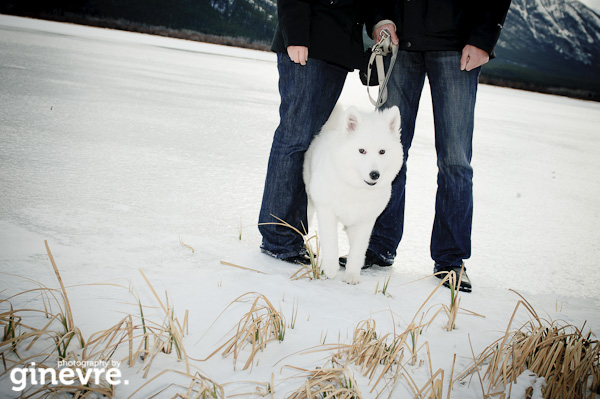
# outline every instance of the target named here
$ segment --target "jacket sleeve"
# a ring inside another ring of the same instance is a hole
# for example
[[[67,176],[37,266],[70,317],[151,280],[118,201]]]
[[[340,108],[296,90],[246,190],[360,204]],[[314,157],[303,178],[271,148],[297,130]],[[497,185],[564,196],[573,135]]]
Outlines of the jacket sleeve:
[[[309,1],[297,0],[278,0],[277,4],[278,20],[282,34],[285,47],[292,46],[304,46],[308,47],[310,43],[310,17],[311,13]]]
[[[493,50],[498,40],[506,18],[507,13],[509,9],[511,0],[501,0],[485,1],[477,0],[474,7],[476,7],[475,14],[477,22],[467,41],[467,43],[485,51],[493,57]]]
[[[367,34],[372,38],[373,30],[374,26],[379,22],[383,20],[389,20],[397,22],[395,11],[395,2],[387,0],[374,0],[370,1],[363,1],[361,10],[364,15],[365,25]]]

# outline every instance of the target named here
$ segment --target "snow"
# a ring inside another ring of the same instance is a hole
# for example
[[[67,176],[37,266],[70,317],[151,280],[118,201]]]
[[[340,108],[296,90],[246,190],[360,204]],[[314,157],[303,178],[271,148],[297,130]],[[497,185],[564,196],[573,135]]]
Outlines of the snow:
[[[595,11],[596,13],[600,13],[600,0],[579,0],[588,7]]]
[[[517,377],[516,383],[511,387],[512,389],[508,389],[504,392],[508,395],[506,396],[515,399],[525,399],[528,397],[532,399],[543,399],[542,391],[542,387],[545,383],[544,378],[538,377],[534,374],[527,370]],[[530,396],[526,396],[526,390],[530,387],[534,388],[533,389]]]
[[[194,365],[216,382],[275,381],[275,397],[282,398],[302,384],[302,379],[289,379],[297,373],[285,365],[308,368],[324,366],[326,353],[299,354],[322,343],[349,342],[356,324],[373,317],[381,334],[405,329],[435,288],[429,249],[436,183],[436,169],[430,97],[425,89],[409,161],[405,235],[393,268],[366,270],[359,285],[345,285],[342,272],[335,280],[290,280],[297,268],[260,254],[256,223],[272,135],[278,122],[277,72],[273,54],[159,37],[0,15],[0,266],[2,299],[37,286],[23,277],[59,288],[43,242],[47,239],[67,289],[76,324],[86,336],[114,325],[126,313],[137,314],[135,301],[127,287],[134,287],[144,305],[159,306],[141,274],[141,269],[162,299],[167,294],[180,320],[189,311],[189,335],[184,339],[188,356],[203,359],[221,344],[247,308],[240,304],[225,308],[247,291],[264,294],[289,321],[298,308],[295,329],[288,328],[284,342],[268,344],[251,370],[234,369],[232,358],[217,356]],[[459,314],[456,331],[446,333],[443,313],[421,334],[420,343],[429,342],[433,370],[444,369],[446,389],[455,353],[458,373],[471,362],[470,339],[476,354],[503,335],[519,297],[508,289],[514,289],[528,299],[541,317],[570,323],[595,333],[599,332],[600,186],[600,104],[482,85],[478,95],[474,159],[475,209],[472,258],[466,262],[475,291],[461,295],[461,307],[486,317]],[[354,73],[348,77],[341,102],[371,109],[365,90]],[[127,398],[145,381],[137,367],[120,366],[131,384],[116,386],[116,397]],[[452,397],[481,398],[478,380],[453,386]],[[449,301],[448,290],[437,290],[424,308],[429,316]],[[165,368],[183,369],[174,355],[164,355],[151,367],[150,378]],[[171,375],[155,381],[134,397],[147,397],[178,379]],[[429,378],[428,365],[408,367],[420,388]],[[0,397],[16,397],[7,375],[0,377]],[[533,385],[539,380],[526,374],[513,389],[513,393]],[[255,390],[251,382],[225,387],[228,394]],[[375,398],[358,370],[354,370],[363,395]],[[15,308],[32,305],[22,296],[10,300]],[[405,381],[394,391],[403,398],[411,393]],[[389,276],[388,297],[375,292]],[[264,274],[223,265],[223,261],[260,271]],[[147,317],[162,318],[159,308],[152,308]],[[519,312],[519,326],[529,317]]]

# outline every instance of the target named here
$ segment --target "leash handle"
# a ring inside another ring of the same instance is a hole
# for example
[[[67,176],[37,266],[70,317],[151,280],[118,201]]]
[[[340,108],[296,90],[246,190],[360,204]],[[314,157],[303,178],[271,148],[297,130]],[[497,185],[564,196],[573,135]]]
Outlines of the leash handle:
[[[377,70],[377,75],[379,83],[379,93],[376,101],[371,96],[368,84],[367,87],[367,93],[372,104],[378,109],[387,101],[388,94],[387,85],[397,57],[398,45],[393,45],[391,41],[391,35],[388,30],[385,29],[380,32],[380,40],[373,46],[371,56],[367,68],[367,82],[369,82],[373,65],[375,63]],[[383,57],[388,55],[391,51],[392,56],[387,74],[385,72],[383,62]]]
[[[387,85],[390,78],[397,57],[398,49],[398,45],[392,45],[392,56],[390,61],[389,68],[387,74],[384,73],[383,60],[381,60],[381,69],[382,75],[385,74],[385,77],[384,80],[380,79],[379,94],[376,105],[375,103],[376,108],[380,108],[387,100],[388,94]],[[378,66],[378,74],[379,72],[379,64]]]

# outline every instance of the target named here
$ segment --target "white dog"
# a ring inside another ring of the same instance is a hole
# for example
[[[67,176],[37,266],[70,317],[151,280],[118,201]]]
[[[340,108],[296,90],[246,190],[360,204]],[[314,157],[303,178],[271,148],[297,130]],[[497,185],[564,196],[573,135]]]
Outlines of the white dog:
[[[317,215],[319,238],[322,250],[322,268],[328,278],[335,277],[339,268],[337,227],[339,221],[344,225],[349,239],[349,250],[344,281],[353,284],[358,283],[370,237],[376,219],[386,207],[391,195],[391,184],[403,164],[403,149],[400,139],[400,116],[398,108],[395,106],[386,110],[368,113],[360,112],[354,107],[350,107],[344,112],[338,106],[313,141],[305,155],[303,176],[309,200],[309,210],[313,207]]]

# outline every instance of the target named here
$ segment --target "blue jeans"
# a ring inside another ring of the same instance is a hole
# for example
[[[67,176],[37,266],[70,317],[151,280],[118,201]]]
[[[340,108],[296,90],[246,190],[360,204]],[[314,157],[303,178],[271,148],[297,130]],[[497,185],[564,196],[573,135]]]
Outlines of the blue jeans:
[[[307,231],[307,198],[302,174],[304,155],[314,137],[319,131],[329,117],[341,93],[347,74],[346,69],[315,59],[309,59],[305,66],[292,62],[286,53],[278,53],[279,89],[281,98],[280,113],[280,123],[274,134],[269,160],[259,219],[259,230],[263,238],[261,247],[262,251],[272,256],[283,259],[305,253],[303,237],[288,227],[275,225],[278,221],[276,217],[290,224],[301,232]]]
[[[392,197],[387,207],[377,220],[371,238],[369,248],[384,260],[392,263],[403,234],[405,202],[405,191],[408,153],[414,136],[415,124],[420,99],[426,74],[429,81],[433,106],[438,171],[435,213],[430,249],[437,268],[459,265],[471,255],[471,235],[473,208],[472,182],[473,172],[471,165],[474,112],[480,67],[469,72],[459,70],[461,53],[457,51],[443,51],[415,52],[399,51],[388,85],[388,99],[384,107],[398,106],[401,114],[401,140],[405,151],[404,164],[392,187]]]

